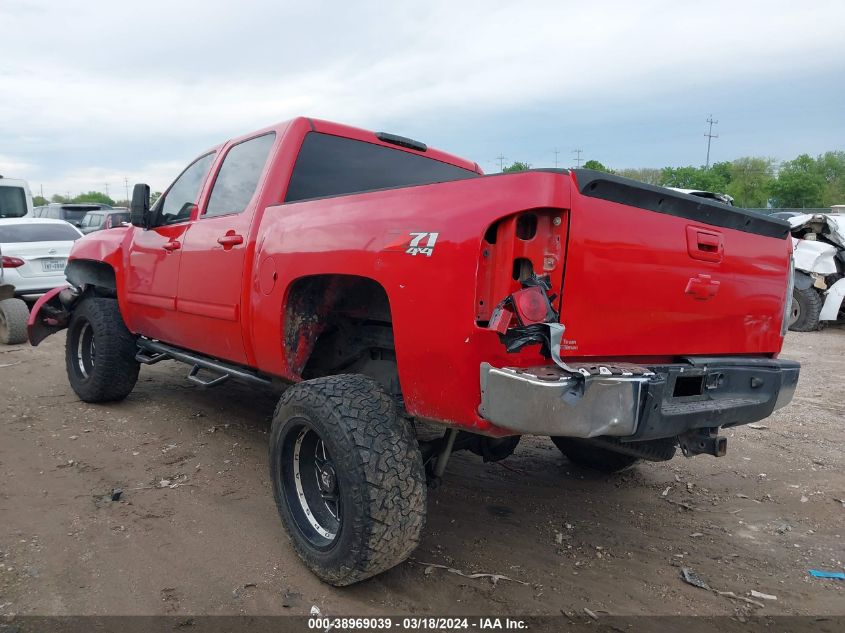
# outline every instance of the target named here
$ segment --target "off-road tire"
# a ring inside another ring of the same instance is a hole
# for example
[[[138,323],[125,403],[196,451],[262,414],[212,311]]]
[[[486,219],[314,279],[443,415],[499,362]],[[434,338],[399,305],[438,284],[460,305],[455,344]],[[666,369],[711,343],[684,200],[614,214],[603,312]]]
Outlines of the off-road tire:
[[[789,330],[802,332],[815,331],[819,329],[820,324],[819,317],[824,303],[820,292],[813,287],[805,289],[794,288],[792,298],[793,304],[791,308]]]
[[[613,473],[620,472],[632,467],[641,460],[637,457],[613,451],[579,439],[566,437],[551,437],[552,441],[563,454],[572,462],[580,466],[606,473]]]
[[[92,403],[122,400],[131,392],[137,381],[140,365],[135,359],[137,351],[136,337],[127,330],[120,313],[117,300],[109,298],[87,297],[82,299],[73,311],[68,328],[66,346],[66,368],[71,387],[81,400]],[[80,344],[85,348],[89,333],[93,341],[89,367],[80,366],[82,354]]]
[[[373,379],[362,375],[350,374],[317,378],[302,382],[288,389],[281,398],[273,417],[269,449],[271,481],[278,510],[293,547],[308,568],[323,581],[336,586],[350,585],[385,571],[405,560],[418,544],[425,521],[426,505],[426,480],[420,450],[410,425],[397,414],[395,403]],[[303,519],[302,508],[286,470],[285,455],[290,455],[290,444],[305,426],[317,433],[332,460],[340,502],[338,528],[331,543],[317,547],[297,522]]]
[[[25,343],[28,339],[27,330],[29,311],[25,302],[17,298],[8,298],[0,301],[0,343],[8,345],[12,345]]]

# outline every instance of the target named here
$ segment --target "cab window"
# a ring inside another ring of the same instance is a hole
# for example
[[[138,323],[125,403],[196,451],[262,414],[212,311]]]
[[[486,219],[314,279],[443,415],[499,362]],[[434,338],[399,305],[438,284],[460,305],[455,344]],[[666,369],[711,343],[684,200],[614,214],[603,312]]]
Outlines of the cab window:
[[[214,153],[209,153],[199,158],[183,171],[166,193],[157,202],[155,208],[155,225],[159,226],[188,221],[197,205],[200,191],[214,159]]]

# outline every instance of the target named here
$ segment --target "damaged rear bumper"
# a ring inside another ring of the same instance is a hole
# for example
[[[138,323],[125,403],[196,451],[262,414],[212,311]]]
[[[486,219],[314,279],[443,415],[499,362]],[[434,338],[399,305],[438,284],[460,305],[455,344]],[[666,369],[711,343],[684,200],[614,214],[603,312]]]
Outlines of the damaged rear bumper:
[[[554,365],[531,368],[497,368],[483,362],[480,369],[481,396],[480,415],[491,422],[514,433],[583,438],[610,436],[635,441],[672,437],[694,429],[733,426],[761,420],[792,400],[801,366],[795,361],[768,359],[715,357],[683,359],[677,364],[645,367],[626,364],[578,364],[570,366],[576,373],[566,371]]]

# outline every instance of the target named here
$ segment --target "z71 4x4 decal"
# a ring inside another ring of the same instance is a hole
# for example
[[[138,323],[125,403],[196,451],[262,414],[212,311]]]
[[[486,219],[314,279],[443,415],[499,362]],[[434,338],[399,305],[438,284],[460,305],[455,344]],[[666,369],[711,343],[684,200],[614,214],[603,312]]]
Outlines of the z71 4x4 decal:
[[[388,246],[385,250],[389,251],[402,252],[413,256],[422,255],[429,257],[433,255],[434,249],[440,232],[415,232],[402,232],[399,237]]]

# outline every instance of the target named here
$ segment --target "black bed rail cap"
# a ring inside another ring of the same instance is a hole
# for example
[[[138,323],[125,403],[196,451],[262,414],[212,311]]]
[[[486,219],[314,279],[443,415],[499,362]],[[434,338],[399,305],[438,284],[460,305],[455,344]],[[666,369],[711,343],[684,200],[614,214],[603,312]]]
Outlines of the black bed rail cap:
[[[790,233],[790,226],[788,222],[749,210],[724,204],[710,199],[694,196],[658,186],[650,185],[634,180],[599,171],[587,169],[574,169],[574,173],[580,193],[585,196],[602,199],[711,225],[776,238],[785,239]]]

